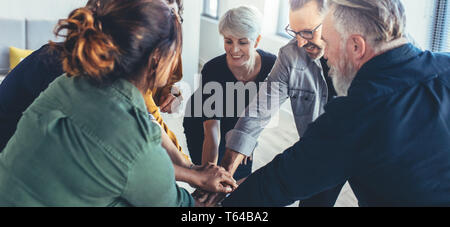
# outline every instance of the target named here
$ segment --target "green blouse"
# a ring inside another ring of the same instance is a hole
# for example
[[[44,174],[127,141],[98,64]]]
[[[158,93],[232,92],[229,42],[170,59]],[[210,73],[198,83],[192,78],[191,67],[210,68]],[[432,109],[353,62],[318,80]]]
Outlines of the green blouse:
[[[63,75],[53,82],[25,112],[19,122],[17,131],[0,155],[0,206],[157,206],[161,207],[182,206],[194,206],[194,200],[186,190],[178,187],[175,180],[173,165],[167,153],[161,146],[161,128],[151,121],[141,94],[135,86],[124,80],[119,80],[108,86],[96,86],[83,77],[69,78]]]

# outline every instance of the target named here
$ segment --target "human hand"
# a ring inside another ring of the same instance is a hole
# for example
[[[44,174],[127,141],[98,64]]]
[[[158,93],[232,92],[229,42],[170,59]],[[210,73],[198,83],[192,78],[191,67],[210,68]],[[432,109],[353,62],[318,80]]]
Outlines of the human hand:
[[[196,206],[201,207],[219,207],[221,206],[220,202],[225,198],[227,194],[225,193],[215,193],[209,192],[199,189],[197,189],[192,195],[195,200],[196,204]]]
[[[212,163],[210,163],[200,167],[197,167],[193,170],[196,170],[198,174],[197,187],[204,190],[209,192],[213,192],[230,193],[238,187],[237,182],[233,178],[231,174],[222,167],[216,165]]]
[[[198,200],[206,207],[214,207],[221,206],[221,202],[226,198],[228,194],[224,193],[213,193],[201,192],[197,194],[198,196]],[[248,178],[243,178],[236,183],[239,185],[240,185]]]
[[[252,160],[252,156],[245,156],[242,161],[241,164],[242,165],[247,165],[247,162]]]
[[[161,104],[160,107],[161,112],[165,113],[169,113],[169,114],[178,112],[180,106],[183,100],[183,97],[178,87],[174,86],[173,86],[171,90],[171,91],[166,94],[161,96],[160,101]]]

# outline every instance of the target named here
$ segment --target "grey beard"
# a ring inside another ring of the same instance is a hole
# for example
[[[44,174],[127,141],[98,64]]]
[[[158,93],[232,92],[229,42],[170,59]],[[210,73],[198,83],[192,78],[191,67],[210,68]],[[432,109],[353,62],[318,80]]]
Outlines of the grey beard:
[[[354,66],[350,64],[351,63],[345,64],[344,58],[339,61],[339,66],[342,66],[340,67],[345,69],[343,73],[338,67],[331,66],[329,74],[332,78],[333,84],[335,88],[336,92],[338,96],[344,97],[348,95],[348,90],[357,73],[357,71]]]

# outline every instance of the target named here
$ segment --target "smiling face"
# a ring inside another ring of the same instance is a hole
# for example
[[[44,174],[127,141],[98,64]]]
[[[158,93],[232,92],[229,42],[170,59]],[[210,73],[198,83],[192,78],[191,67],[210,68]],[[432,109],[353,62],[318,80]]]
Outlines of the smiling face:
[[[226,56],[229,66],[234,67],[238,67],[245,66],[249,61],[249,60],[255,56],[257,43],[256,45],[254,41],[252,41],[247,38],[237,38],[233,36],[229,35],[224,35],[224,47],[226,52]]]
[[[301,8],[294,11],[290,11],[289,17],[290,29],[296,32],[305,31],[311,31],[321,24],[323,20],[323,15],[319,11],[319,7],[317,1],[310,1]],[[309,40],[305,39],[299,35],[296,36],[297,42],[298,47],[303,47],[312,59],[317,59],[323,56],[324,43],[321,39],[322,31],[322,25],[313,33],[313,39]]]

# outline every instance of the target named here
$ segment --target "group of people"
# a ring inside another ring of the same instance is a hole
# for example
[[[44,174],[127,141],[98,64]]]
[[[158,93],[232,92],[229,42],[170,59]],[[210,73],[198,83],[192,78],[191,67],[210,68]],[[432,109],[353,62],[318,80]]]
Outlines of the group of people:
[[[293,39],[275,56],[258,48],[261,39],[262,15],[254,7],[242,6],[228,11],[220,18],[219,31],[223,37],[225,53],[203,65],[201,86],[189,99],[183,123],[190,155],[184,153],[175,136],[164,122],[159,111],[170,113],[182,96],[174,84],[182,79],[182,0],[90,0],[85,7],[77,9],[57,25],[56,34],[65,37],[64,42],[45,45],[21,62],[7,77],[0,87],[0,206],[285,206],[299,200],[301,206],[333,206],[344,184],[348,181],[361,206],[450,206],[450,53],[436,53],[420,50],[407,39],[405,12],[401,0],[290,0],[289,23],[285,30]],[[252,156],[260,134],[283,103],[290,99],[300,141],[252,174]],[[175,181],[184,181],[197,189],[192,195],[177,185]]]

